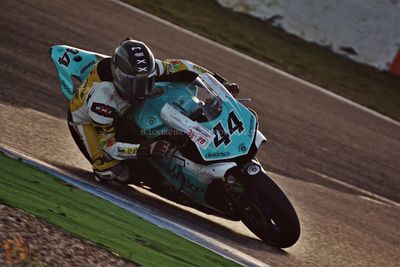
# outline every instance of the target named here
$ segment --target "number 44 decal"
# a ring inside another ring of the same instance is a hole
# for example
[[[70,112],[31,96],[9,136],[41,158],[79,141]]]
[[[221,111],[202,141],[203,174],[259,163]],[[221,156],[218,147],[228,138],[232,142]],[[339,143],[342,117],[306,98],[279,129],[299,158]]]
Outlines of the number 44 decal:
[[[62,56],[58,58],[58,63],[61,65],[65,65],[63,66],[68,67],[70,62],[70,58],[68,54],[69,53],[75,55],[79,53],[79,51],[75,49],[67,48],[63,55]]]
[[[239,119],[233,111],[232,110],[229,114],[228,119],[228,132],[226,132],[220,121],[213,127],[213,131],[215,135],[214,141],[214,145],[217,149],[221,144],[227,145],[231,142],[230,137],[234,132],[239,131],[239,133],[243,132],[244,130],[243,126],[243,122],[239,120]]]

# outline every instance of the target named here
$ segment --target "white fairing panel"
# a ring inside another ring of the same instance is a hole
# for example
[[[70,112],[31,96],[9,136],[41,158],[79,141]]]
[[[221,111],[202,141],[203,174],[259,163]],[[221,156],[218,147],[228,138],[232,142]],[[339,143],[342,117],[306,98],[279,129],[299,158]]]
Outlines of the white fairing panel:
[[[161,115],[160,113],[161,118],[166,124],[175,129],[179,131],[181,131],[187,133],[192,126],[194,125],[194,121],[191,120],[177,110],[171,105],[167,102],[161,110]]]
[[[259,148],[261,144],[266,142],[267,139],[266,138],[258,129],[257,132],[255,140],[255,144],[257,148]]]
[[[212,132],[200,124],[190,119],[181,113],[177,110],[170,104],[166,103],[161,111],[161,118],[166,124],[175,129],[183,132],[187,134],[192,141],[203,148],[207,148],[210,143],[214,138],[215,136]]]
[[[207,184],[211,183],[214,179],[223,179],[227,171],[238,165],[234,162],[225,162],[217,163],[209,165],[198,164],[182,156],[182,155],[178,150],[172,159],[172,160],[176,160],[178,165],[185,165],[181,166],[187,169],[191,172],[198,175],[197,176],[200,182]]]

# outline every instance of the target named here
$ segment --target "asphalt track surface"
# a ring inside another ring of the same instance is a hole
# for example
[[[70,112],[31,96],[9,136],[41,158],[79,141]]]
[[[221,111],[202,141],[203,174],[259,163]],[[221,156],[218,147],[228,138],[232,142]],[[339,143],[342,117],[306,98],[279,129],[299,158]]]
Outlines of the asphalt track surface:
[[[49,46],[56,44],[65,44],[110,55],[115,47],[127,35],[147,42],[158,58],[186,58],[210,69],[241,85],[241,97],[251,97],[254,101],[249,105],[258,112],[262,131],[269,141],[259,154],[259,158],[275,180],[285,191],[298,212],[302,226],[301,239],[291,249],[279,250],[266,245],[252,235],[241,223],[229,221],[179,206],[119,185],[110,185],[135,200],[152,205],[156,211],[197,227],[199,232],[205,233],[272,266],[396,266],[400,261],[400,193],[400,126],[321,92],[277,72],[159,21],[110,1],[28,1],[0,0],[0,142],[64,170],[90,178],[90,166],[79,153],[70,136],[65,120],[67,102],[58,88],[58,78],[48,56]]]

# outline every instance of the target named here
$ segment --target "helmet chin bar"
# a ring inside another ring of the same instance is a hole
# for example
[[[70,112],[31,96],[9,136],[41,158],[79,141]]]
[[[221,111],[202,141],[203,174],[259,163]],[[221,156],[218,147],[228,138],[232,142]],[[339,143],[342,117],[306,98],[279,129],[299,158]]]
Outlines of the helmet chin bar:
[[[113,83],[116,89],[115,91],[117,92],[118,96],[119,96],[123,99],[126,100],[132,104],[138,103],[138,100],[126,93],[124,90],[120,89],[120,88],[114,81]]]

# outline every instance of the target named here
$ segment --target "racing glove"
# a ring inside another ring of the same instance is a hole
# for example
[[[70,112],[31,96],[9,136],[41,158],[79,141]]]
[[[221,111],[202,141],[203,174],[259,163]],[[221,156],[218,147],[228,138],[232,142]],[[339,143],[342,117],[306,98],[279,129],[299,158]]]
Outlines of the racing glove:
[[[239,93],[239,85],[235,83],[230,83],[223,77],[216,73],[214,73],[213,76],[215,78],[230,92],[233,97],[236,97]]]
[[[164,140],[159,140],[149,144],[142,144],[139,146],[138,153],[138,157],[145,157],[152,156],[158,158],[165,157],[172,148],[172,144]]]
[[[236,98],[236,97],[239,93],[239,88],[238,84],[234,83],[231,83],[227,82],[223,84],[226,89],[232,94],[232,96]]]

